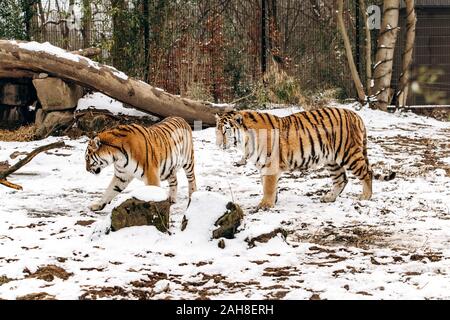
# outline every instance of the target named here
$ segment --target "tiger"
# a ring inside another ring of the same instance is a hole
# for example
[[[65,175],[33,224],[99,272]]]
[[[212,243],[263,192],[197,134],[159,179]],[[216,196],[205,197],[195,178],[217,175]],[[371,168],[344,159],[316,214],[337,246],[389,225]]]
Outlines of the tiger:
[[[363,121],[358,114],[348,109],[328,107],[314,110],[299,112],[283,117],[255,111],[230,111],[216,115],[216,144],[224,149],[228,149],[233,146],[243,149],[243,158],[237,163],[240,165],[248,161],[253,162],[260,171],[263,189],[263,196],[256,209],[266,210],[275,206],[277,198],[277,187],[280,176],[284,172],[299,169],[313,169],[324,166],[330,174],[333,184],[331,189],[321,198],[321,202],[334,202],[344,189],[348,181],[346,170],[351,171],[362,183],[363,189],[359,200],[369,200],[372,195],[372,179],[388,181],[395,178],[396,173],[391,171],[388,175],[374,174],[368,160],[367,151],[367,132]]]
[[[140,179],[147,185],[160,186],[160,182],[168,179],[169,189],[169,194],[168,198],[171,203],[175,203],[177,195],[177,171],[183,167],[188,181],[189,200],[193,192],[197,191],[194,167],[194,151],[191,126],[183,119],[178,117],[169,117],[151,127],[145,127],[135,124],[123,125],[101,132],[89,141],[85,154],[86,170],[91,173],[98,175],[103,169],[112,164],[114,165],[114,175],[109,185],[99,201],[94,203],[89,207],[93,211],[100,211],[116,196],[125,189],[134,178]]]

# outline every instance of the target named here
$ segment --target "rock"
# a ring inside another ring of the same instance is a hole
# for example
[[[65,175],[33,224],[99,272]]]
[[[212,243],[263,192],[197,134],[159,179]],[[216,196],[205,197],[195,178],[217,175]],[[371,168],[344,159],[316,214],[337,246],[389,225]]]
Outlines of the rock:
[[[218,247],[222,249],[226,248],[225,247],[225,243],[224,239],[220,239],[218,243]]]
[[[67,82],[57,78],[48,77],[43,79],[34,79],[32,82],[36,89],[38,97],[44,111],[60,111],[75,108],[79,100],[83,95],[83,88],[76,84]]]
[[[40,127],[43,123],[46,115],[45,111],[41,108],[40,108],[36,111],[35,122],[36,126]]]
[[[113,209],[111,217],[111,230],[116,231],[126,227],[135,226],[152,225],[162,232],[167,232],[169,224],[170,202],[167,200],[157,202],[151,201],[148,202],[137,199],[133,197],[133,198],[127,200],[117,207]]]
[[[220,228],[213,230],[213,238],[216,239],[223,237],[228,239],[232,239],[243,218],[243,212],[239,205],[229,202],[226,206],[227,211],[216,221],[214,225]]]
[[[57,133],[58,130],[64,130],[74,121],[74,117],[72,111],[55,111],[46,113],[44,119],[41,124],[41,125],[37,127],[35,134],[37,138],[44,138],[48,136],[53,133]]]

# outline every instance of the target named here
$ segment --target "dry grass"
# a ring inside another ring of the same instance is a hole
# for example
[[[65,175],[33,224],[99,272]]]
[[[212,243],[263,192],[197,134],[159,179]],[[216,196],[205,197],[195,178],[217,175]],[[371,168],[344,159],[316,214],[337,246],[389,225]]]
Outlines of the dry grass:
[[[28,126],[22,126],[15,130],[12,130],[0,129],[0,141],[8,141],[6,142],[14,141],[23,142],[30,141],[34,140],[36,127],[34,126],[36,125],[30,125]]]

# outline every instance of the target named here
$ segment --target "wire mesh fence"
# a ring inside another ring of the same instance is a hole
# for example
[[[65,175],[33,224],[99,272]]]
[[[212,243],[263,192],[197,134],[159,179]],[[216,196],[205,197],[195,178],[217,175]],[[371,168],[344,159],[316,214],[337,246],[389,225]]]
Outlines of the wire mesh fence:
[[[122,67],[124,72],[177,94],[190,94],[199,88],[216,101],[230,100],[247,94],[262,76],[261,65],[261,0],[240,1],[236,0],[220,1],[200,1],[196,2],[186,1],[169,2],[159,14],[158,23],[150,26],[151,32],[149,49],[145,50],[144,35],[132,28],[136,20],[139,24],[142,19],[142,7],[129,9],[133,16],[128,25],[130,29],[129,51],[121,50],[127,63]],[[325,1],[323,5],[316,1],[301,1],[277,0],[275,13],[265,21],[268,46],[269,65],[273,63],[272,57],[281,59],[283,69],[298,80],[304,90],[320,90],[326,88],[341,87],[347,96],[353,96],[352,84],[335,19],[336,1]],[[116,64],[113,50],[115,43],[112,11],[105,7],[86,20],[73,21],[57,12],[50,13],[45,22],[35,18],[32,39],[42,42],[48,42],[68,50],[75,50],[91,46],[102,47],[101,63]],[[354,10],[354,1],[346,0],[345,18],[351,39],[355,41]]]

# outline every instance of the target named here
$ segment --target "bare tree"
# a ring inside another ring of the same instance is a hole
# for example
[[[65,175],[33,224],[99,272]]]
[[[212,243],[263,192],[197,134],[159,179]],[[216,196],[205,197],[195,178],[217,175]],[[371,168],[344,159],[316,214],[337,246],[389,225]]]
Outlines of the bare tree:
[[[374,97],[376,100],[374,107],[381,110],[387,111],[387,107],[391,101],[392,97],[392,93],[390,87],[392,75],[394,52],[399,28],[398,28],[400,0],[384,0],[382,24],[378,39],[378,44],[374,68]]]
[[[82,18],[82,28],[81,32],[83,37],[83,44],[84,48],[88,48],[91,44],[92,18],[92,13],[91,4],[89,0],[82,0],[82,9],[83,13]]]
[[[261,71],[264,75],[267,69],[267,53],[266,32],[266,17],[267,5],[266,0],[261,0]]]
[[[406,106],[408,94],[410,73],[410,68],[412,61],[415,38],[416,15],[415,10],[415,0],[406,0],[406,9],[407,13],[406,20],[406,38],[405,47],[402,56],[402,71],[399,82],[399,88],[397,94],[397,106],[401,108]]]
[[[366,85],[366,89],[369,96],[371,95],[372,83],[372,41],[368,18],[367,8],[364,0],[359,0],[360,8],[364,20],[365,38],[365,55]]]
[[[337,12],[338,26],[343,39],[346,53],[347,60],[350,68],[352,78],[354,82],[358,96],[359,103],[364,103],[367,99],[366,95],[364,91],[364,87],[360,79],[358,71],[354,61],[353,56],[351,45],[346,29],[343,18],[343,0],[338,0],[338,7]]]

